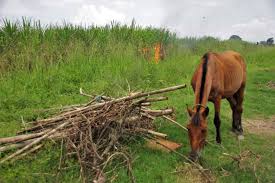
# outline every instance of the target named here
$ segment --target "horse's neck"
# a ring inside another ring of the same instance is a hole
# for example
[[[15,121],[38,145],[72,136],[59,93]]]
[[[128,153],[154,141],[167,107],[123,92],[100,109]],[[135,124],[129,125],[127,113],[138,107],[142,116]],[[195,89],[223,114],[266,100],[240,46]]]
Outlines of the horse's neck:
[[[199,74],[199,77],[198,77],[200,81],[198,83],[197,81],[195,92],[195,105],[197,104],[201,104],[205,106],[207,105],[208,100],[210,93],[212,85],[212,78],[213,74],[212,73],[213,69],[208,66],[208,73],[207,71],[204,85],[204,88],[202,92],[202,96],[203,95],[201,102],[200,99],[200,94],[201,96],[200,90],[201,86],[202,88],[201,84],[202,84],[201,82],[202,74]]]

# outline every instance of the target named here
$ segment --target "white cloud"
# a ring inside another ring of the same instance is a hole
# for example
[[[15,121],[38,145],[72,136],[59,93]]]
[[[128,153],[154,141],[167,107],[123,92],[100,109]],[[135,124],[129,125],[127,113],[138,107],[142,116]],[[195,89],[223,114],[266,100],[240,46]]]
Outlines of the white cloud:
[[[220,5],[217,1],[192,1],[191,4],[197,6],[206,7],[211,8],[212,7],[216,7]]]
[[[111,4],[118,8],[126,9],[130,8],[134,8],[136,4],[135,3],[134,1],[124,0],[117,0],[115,1],[111,1]]]
[[[245,23],[240,23],[232,25],[232,30],[244,38],[248,40],[258,41],[261,40],[265,40],[269,37],[274,37],[275,35],[275,20],[263,17],[259,17],[261,18],[255,18]]]
[[[87,4],[89,5],[84,5],[78,9],[77,14],[73,19],[73,23],[77,24],[88,25],[96,24],[97,25],[104,25],[109,23],[114,20],[120,22],[124,22],[126,18],[126,17],[124,14],[106,7],[102,5],[98,6],[91,4]]]
[[[0,11],[0,15],[3,16],[7,16],[11,18],[16,17],[26,16],[30,16],[31,14],[31,13],[28,8],[25,7],[23,3],[22,5],[22,1],[18,0],[12,0],[10,1],[5,1],[1,2]]]
[[[82,0],[63,0],[64,3],[84,3],[86,1]],[[58,0],[60,1],[62,0]]]

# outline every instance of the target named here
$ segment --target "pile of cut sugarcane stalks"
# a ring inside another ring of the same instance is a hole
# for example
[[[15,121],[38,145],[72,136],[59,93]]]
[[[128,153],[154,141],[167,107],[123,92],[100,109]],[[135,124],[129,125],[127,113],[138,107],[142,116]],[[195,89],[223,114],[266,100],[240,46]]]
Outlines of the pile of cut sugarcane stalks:
[[[156,117],[165,117],[173,113],[173,109],[169,108],[158,110],[154,110],[147,108],[154,102],[166,100],[169,98],[162,96],[152,97],[152,95],[160,94],[187,87],[186,84],[167,88],[149,92],[134,93],[124,97],[116,99],[104,96],[98,96],[88,103],[80,105],[74,105],[70,107],[66,106],[60,113],[50,118],[43,119],[28,123],[28,126],[18,132],[17,136],[12,137],[0,138],[0,153],[5,153],[4,158],[0,160],[0,165],[9,160],[14,161],[38,150],[43,146],[43,142],[49,139],[66,143],[66,153],[71,157],[72,155],[77,158],[80,166],[80,172],[83,182],[102,182],[106,181],[105,168],[114,158],[122,158],[126,161],[131,182],[135,182],[133,175],[132,177],[130,158],[127,152],[123,152],[123,142],[131,137],[138,135],[166,137],[166,134],[154,131],[154,126],[153,122]]]

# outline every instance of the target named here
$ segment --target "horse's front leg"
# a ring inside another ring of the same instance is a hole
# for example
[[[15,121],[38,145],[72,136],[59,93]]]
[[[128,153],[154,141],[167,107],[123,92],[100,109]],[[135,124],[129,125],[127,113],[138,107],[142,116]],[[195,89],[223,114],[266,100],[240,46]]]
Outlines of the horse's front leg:
[[[213,102],[214,102],[215,113],[214,122],[216,129],[216,142],[220,144],[221,143],[220,128],[221,121],[220,118],[220,112],[221,100],[221,96],[219,96],[215,98]]]

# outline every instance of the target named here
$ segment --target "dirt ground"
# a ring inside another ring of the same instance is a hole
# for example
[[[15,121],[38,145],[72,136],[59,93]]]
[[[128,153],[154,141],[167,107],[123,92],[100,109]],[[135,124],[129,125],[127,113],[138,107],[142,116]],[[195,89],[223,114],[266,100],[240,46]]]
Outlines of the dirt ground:
[[[275,136],[275,116],[273,116],[271,117],[266,119],[262,118],[256,119],[245,119],[243,122],[244,130],[248,132],[249,133],[260,135],[270,135]],[[274,86],[275,88],[275,83]]]
[[[275,81],[271,81],[267,82],[266,86],[271,89],[275,89]]]

